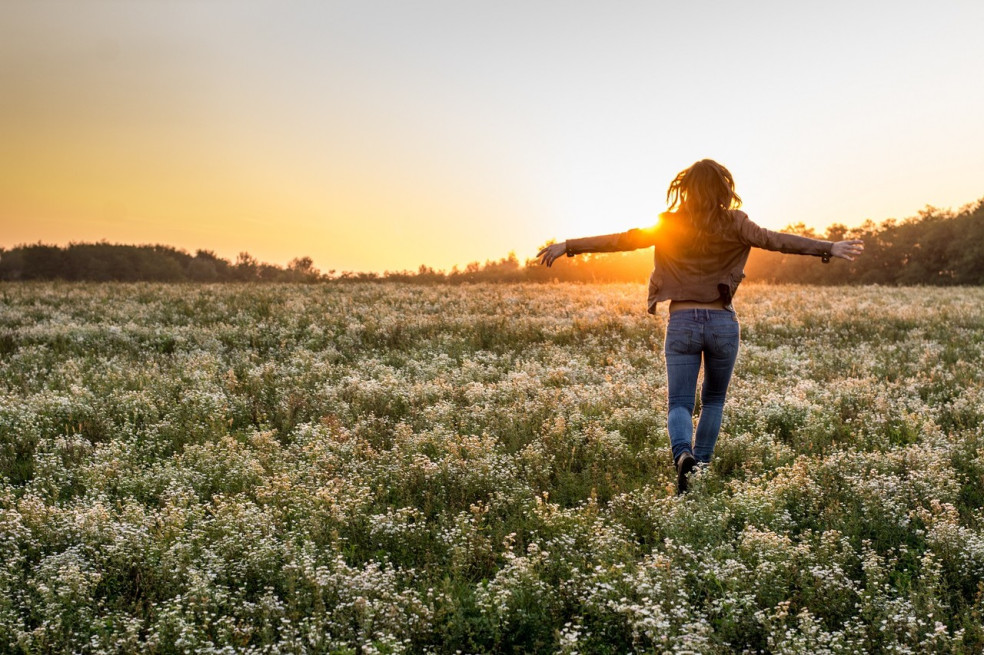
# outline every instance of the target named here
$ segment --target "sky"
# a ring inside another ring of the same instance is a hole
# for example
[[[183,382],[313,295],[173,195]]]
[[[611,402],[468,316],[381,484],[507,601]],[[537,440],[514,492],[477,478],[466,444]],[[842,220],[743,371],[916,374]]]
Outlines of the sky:
[[[730,168],[751,219],[774,230],[799,221],[816,228],[914,216],[927,205],[955,209],[984,198],[984,38],[984,1],[790,1],[366,0],[192,2],[188,0],[80,1],[0,0],[0,248],[39,242],[161,243],[189,250],[206,249],[232,260],[243,250],[262,261],[283,265],[295,257],[310,256],[321,271],[412,271],[422,264],[441,269],[507,256],[532,257],[545,241],[615,232],[651,224],[665,207],[666,187],[678,171],[707,156]]]

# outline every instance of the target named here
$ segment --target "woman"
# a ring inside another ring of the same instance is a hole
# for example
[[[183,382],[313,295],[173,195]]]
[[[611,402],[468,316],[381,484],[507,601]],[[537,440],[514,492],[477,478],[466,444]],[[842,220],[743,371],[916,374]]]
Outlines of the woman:
[[[706,158],[678,174],[667,191],[668,210],[654,227],[621,233],[570,240],[548,246],[539,251],[540,263],[549,266],[561,255],[573,256],[580,253],[625,251],[654,246],[654,268],[649,281],[648,312],[654,313],[658,302],[669,299],[669,317],[664,345],[668,385],[668,429],[677,476],[677,493],[687,491],[687,477],[697,464],[709,463],[720,429],[725,398],[738,351],[739,325],[732,305],[751,247],[821,257],[826,264],[832,256],[852,261],[864,251],[862,240],[831,242],[765,230],[752,222],[744,212],[738,211],[742,201],[735,191],[732,174],[720,164]],[[697,381],[703,357],[704,380],[701,392],[701,411],[693,444],[693,414]]]

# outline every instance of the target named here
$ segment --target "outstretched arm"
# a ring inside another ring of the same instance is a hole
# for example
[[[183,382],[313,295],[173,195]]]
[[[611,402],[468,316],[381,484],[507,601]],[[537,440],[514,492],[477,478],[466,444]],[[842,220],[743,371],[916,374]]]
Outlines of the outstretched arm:
[[[763,228],[753,222],[742,212],[737,212],[739,234],[742,241],[749,245],[764,249],[786,253],[820,256],[827,263],[832,256],[852,261],[863,252],[864,246],[862,240],[850,240],[833,242],[815,239],[798,235],[776,232]]]
[[[629,251],[655,245],[655,227],[646,229],[634,229],[620,233],[575,239],[571,239],[561,243],[552,244],[541,249],[537,255],[540,259],[540,263],[549,266],[562,255],[573,256],[577,254],[593,252],[612,252]]]

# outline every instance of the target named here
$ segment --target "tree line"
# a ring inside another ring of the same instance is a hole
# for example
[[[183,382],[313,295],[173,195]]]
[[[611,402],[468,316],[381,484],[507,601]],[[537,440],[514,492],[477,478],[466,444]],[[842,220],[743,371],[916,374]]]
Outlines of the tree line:
[[[561,259],[550,268],[539,266],[535,257],[521,262],[513,252],[503,258],[440,271],[422,264],[418,270],[379,273],[318,271],[310,257],[298,257],[283,267],[260,262],[244,251],[233,263],[207,250],[197,250],[194,255],[173,247],[161,245],[121,245],[103,242],[71,244],[65,247],[41,244],[23,245],[7,250],[0,249],[0,280],[137,281],[188,282],[301,282],[385,280],[425,283],[516,282],[522,281],[643,282],[652,266],[652,249],[623,253],[596,253]],[[780,283],[911,285],[984,285],[984,199],[955,212],[928,207],[914,217],[902,220],[888,219],[878,224],[870,220],[852,229],[836,223],[820,234],[802,224],[788,226],[784,231],[834,241],[853,237],[865,240],[865,255],[854,262],[838,260],[825,267],[816,259],[753,249],[745,269],[748,279]]]
[[[0,249],[0,280],[49,280],[86,281],[231,282],[264,281],[273,282],[307,282],[320,281],[324,277],[314,266],[311,257],[295,258],[285,267],[260,262],[246,252],[240,253],[235,263],[220,257],[210,250],[198,250],[192,255],[183,250],[163,245],[127,245],[99,242],[95,243],[74,243],[64,247],[41,244],[21,245],[9,250]]]
[[[821,238],[834,241],[859,237],[865,241],[865,254],[852,263],[836,259],[836,264],[828,267],[813,265],[812,258],[755,250],[746,267],[748,278],[769,281],[820,284],[943,285],[984,285],[984,199],[955,212],[928,207],[914,217],[899,221],[890,219],[877,224],[870,220],[853,229],[838,224],[831,226]],[[806,236],[819,237],[801,224],[787,229]]]

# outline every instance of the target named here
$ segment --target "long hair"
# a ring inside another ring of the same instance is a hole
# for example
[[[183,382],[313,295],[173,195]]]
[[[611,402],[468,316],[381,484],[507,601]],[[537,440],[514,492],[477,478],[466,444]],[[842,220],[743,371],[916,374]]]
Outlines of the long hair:
[[[728,219],[728,210],[740,207],[742,200],[735,192],[735,186],[733,176],[725,167],[710,159],[702,159],[679,173],[669,186],[667,193],[667,204],[670,211],[682,210],[700,234],[714,234],[727,227],[730,223]]]

